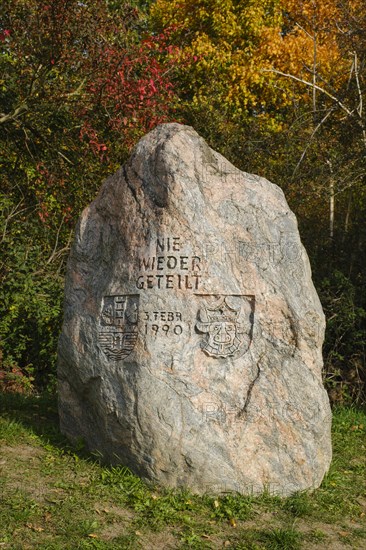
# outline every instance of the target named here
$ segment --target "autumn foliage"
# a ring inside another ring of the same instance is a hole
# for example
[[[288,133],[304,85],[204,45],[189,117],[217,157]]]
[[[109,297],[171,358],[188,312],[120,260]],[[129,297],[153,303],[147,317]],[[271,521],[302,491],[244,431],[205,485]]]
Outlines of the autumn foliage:
[[[2,0],[0,20],[0,156],[2,174],[0,193],[0,236],[3,251],[0,262],[1,304],[0,330],[4,364],[8,372],[18,369],[42,383],[52,371],[60,317],[64,267],[77,214],[94,196],[104,176],[114,171],[140,137],[160,122],[176,120],[191,124],[213,146],[240,168],[266,176],[281,185],[298,218],[302,237],[311,257],[315,279],[329,320],[325,354],[328,382],[339,398],[361,399],[366,376],[365,324],[366,314],[366,227],[366,153],[365,83],[366,75],[366,17],[363,0],[157,0],[153,2],[118,2],[111,0],[39,0]]]
[[[40,382],[54,361],[61,308],[63,271],[75,222],[81,210],[95,195],[104,176],[116,169],[139,138],[157,124],[174,116],[174,91],[168,75],[175,61],[177,49],[167,44],[166,34],[153,35],[142,31],[142,17],[137,8],[125,3],[115,4],[101,0],[81,2],[74,0],[39,1],[35,0],[3,0],[0,24],[0,150],[1,172],[0,207],[0,236],[2,247],[0,270],[0,293],[1,303],[0,328],[4,367],[10,372],[19,366]]]
[[[366,20],[363,1],[358,0],[247,0],[242,2],[209,0],[181,1],[157,0],[152,7],[152,21],[158,31],[174,27],[173,43],[198,61],[187,67],[180,67],[179,85],[182,111],[192,125],[236,165],[247,171],[259,173],[281,185],[298,218],[302,236],[312,261],[315,279],[329,320],[326,344],[324,348],[328,382],[338,400],[346,399],[351,394],[358,399],[365,399],[366,363],[366,282],[364,268],[366,261],[365,122]]]

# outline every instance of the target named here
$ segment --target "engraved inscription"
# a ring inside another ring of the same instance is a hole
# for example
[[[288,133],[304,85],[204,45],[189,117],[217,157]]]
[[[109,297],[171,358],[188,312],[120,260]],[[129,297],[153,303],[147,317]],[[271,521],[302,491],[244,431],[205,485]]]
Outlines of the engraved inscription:
[[[202,350],[211,356],[218,357],[226,357],[245,353],[249,348],[252,338],[252,333],[254,317],[254,296],[235,295],[207,296],[206,294],[204,302],[198,313],[198,319],[196,323],[196,329],[204,335],[201,345]]]
[[[128,356],[133,350],[137,339],[138,311],[139,295],[114,295],[112,296],[105,296],[103,300],[98,339],[99,346],[108,358],[116,361],[121,360]]]
[[[165,238],[161,237],[156,239],[156,249],[155,254],[138,258],[138,275],[136,281],[136,286],[139,290],[162,289],[198,290],[201,280],[201,258],[197,256],[184,253],[184,245],[181,241],[181,237],[169,237]]]
[[[155,336],[161,335],[177,337],[183,333],[182,315],[180,312],[166,311],[156,311],[150,312],[144,311],[142,320],[144,321],[144,334],[146,335],[151,334]]]

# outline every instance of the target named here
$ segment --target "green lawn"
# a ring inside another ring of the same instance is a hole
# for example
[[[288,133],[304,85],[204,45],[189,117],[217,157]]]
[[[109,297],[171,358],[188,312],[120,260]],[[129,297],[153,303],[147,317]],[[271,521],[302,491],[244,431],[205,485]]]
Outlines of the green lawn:
[[[124,468],[110,468],[100,465],[94,457],[89,456],[81,449],[73,450],[59,432],[55,399],[50,397],[29,397],[0,394],[0,472],[0,549],[146,549],[203,548],[260,549],[320,549],[366,548],[366,413],[355,409],[339,409],[334,411],[333,434],[334,460],[330,471],[320,489],[312,493],[303,493],[284,499],[266,494],[259,497],[226,496],[222,497],[198,497],[185,492],[172,492],[148,486]]]

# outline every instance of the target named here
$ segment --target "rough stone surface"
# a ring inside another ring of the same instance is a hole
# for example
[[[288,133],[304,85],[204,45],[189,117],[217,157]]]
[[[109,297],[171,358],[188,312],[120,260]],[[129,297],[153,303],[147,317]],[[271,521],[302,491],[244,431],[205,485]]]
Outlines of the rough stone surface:
[[[99,451],[108,462],[122,463],[142,477],[170,487],[185,486],[198,493],[256,493],[266,490],[283,495],[319,485],[331,462],[330,407],[321,376],[324,315],[312,281],[308,257],[300,241],[296,220],[279,188],[263,178],[239,171],[219,154],[210,149],[192,128],[175,124],[160,125],[140,141],[126,165],[104,183],[96,200],[82,212],[68,265],[64,323],[59,346],[59,404],[62,430],[72,441],[83,437],[89,449]]]

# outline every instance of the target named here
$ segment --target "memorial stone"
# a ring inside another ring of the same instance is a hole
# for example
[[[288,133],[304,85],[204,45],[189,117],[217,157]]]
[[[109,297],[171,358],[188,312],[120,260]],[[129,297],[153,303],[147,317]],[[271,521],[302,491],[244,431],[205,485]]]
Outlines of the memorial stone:
[[[308,258],[300,240],[296,220],[279,187],[260,177],[241,172],[207,145],[191,127],[164,123],[140,140],[127,163],[104,183],[95,201],[82,212],[68,264],[65,293],[64,323],[59,345],[59,407],[62,431],[73,441],[83,439],[88,449],[98,452],[106,462],[123,464],[142,477],[168,487],[185,487],[197,493],[259,493],[265,490],[283,495],[319,486],[331,462],[330,405],[322,381],[322,348],[325,320],[313,283]]]

